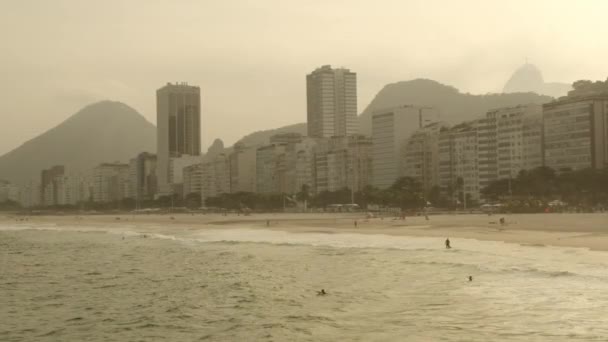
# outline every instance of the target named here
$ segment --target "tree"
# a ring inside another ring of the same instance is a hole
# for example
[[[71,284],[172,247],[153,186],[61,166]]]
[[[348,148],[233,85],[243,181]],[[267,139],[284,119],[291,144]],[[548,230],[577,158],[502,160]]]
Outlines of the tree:
[[[528,212],[541,211],[546,207],[546,203],[556,199],[560,199],[572,205],[588,208],[598,205],[608,205],[608,169],[586,169],[564,172],[557,175],[554,170],[547,167],[540,167],[532,170],[521,171],[516,178],[511,180],[511,193],[508,186],[509,179],[503,179],[492,182],[482,189],[482,193],[486,198],[497,200],[512,193],[510,206],[512,210]]]
[[[392,204],[398,206],[402,209],[419,208],[426,204],[423,197],[422,185],[416,180],[410,177],[401,177],[394,182],[392,186],[387,190],[389,191]]]
[[[431,204],[433,206],[437,207],[441,207],[445,206],[446,202],[444,197],[441,194],[441,190],[439,186],[435,185],[429,191],[427,195],[427,199]]]
[[[356,203],[357,203],[363,208],[367,208],[369,204],[381,204],[381,193],[379,189],[374,187],[369,184],[362,189],[355,194]]]
[[[21,208],[21,205],[17,202],[10,200],[5,200],[4,202],[0,202],[0,211],[6,210],[5,211],[13,210],[17,210]]]
[[[502,196],[508,194],[509,188],[509,179],[502,179],[492,182],[482,189],[481,192],[482,196],[487,199],[493,201],[497,201]]]
[[[185,201],[186,207],[193,209],[201,207],[201,194],[196,192],[194,192],[186,195]]]
[[[297,201],[298,200],[302,202],[307,201],[307,203],[310,199],[310,186],[307,184],[303,184],[301,188],[301,191],[296,194]]]

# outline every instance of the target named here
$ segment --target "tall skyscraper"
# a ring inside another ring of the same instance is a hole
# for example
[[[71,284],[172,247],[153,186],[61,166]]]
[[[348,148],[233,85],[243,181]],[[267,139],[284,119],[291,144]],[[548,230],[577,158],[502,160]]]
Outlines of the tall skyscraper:
[[[332,69],[330,65],[325,65],[315,70],[307,76],[307,112],[308,136],[319,138],[326,138],[334,136],[346,136],[358,133],[357,116],[357,100],[356,73],[344,68],[336,69]]]
[[[173,193],[172,184],[170,177],[171,158],[178,158],[185,155],[195,156],[200,155],[200,88],[183,83],[175,84],[167,83],[167,85],[157,90],[157,177],[159,195]]]

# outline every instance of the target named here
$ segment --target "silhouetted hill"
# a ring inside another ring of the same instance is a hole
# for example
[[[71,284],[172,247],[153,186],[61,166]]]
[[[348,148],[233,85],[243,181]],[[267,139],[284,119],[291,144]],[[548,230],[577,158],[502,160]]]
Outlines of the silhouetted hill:
[[[528,92],[534,92],[538,94],[546,95],[558,98],[567,94],[572,88],[571,84],[555,82],[551,83],[546,83],[541,72],[535,65],[526,63],[515,71],[505,85],[503,91],[505,93]]]
[[[238,143],[242,143],[247,147],[259,145],[263,145],[269,143],[270,137],[276,134],[287,133],[299,133],[303,135],[307,135],[307,127],[306,123],[299,123],[274,129],[259,131],[249,134],[239,140]]]
[[[535,103],[541,104],[551,101],[552,97],[529,93],[497,94],[475,95],[462,93],[457,89],[432,80],[424,79],[417,79],[409,81],[403,81],[386,85],[375,97],[359,117],[359,130],[361,134],[371,135],[371,114],[376,110],[406,105],[415,105],[439,108],[441,115],[441,120],[450,124],[454,124],[476,118],[484,114],[489,110],[504,107],[522,104]],[[274,129],[255,132],[248,135],[239,140],[247,146],[259,145],[268,143],[271,136],[276,134],[293,132],[306,135],[308,130],[305,122]]]
[[[441,120],[450,124],[455,124],[459,122],[474,119],[484,114],[490,109],[532,103],[542,104],[551,101],[552,97],[528,93],[498,94],[474,95],[461,92],[457,89],[432,80],[424,79],[409,80],[386,85],[375,97],[359,117],[359,130],[361,134],[371,135],[371,116],[374,111],[404,105],[412,105],[434,107],[440,111]]]
[[[126,162],[140,152],[154,152],[156,148],[156,128],[134,109],[120,102],[102,101],[85,107],[57,126],[38,136],[0,157],[0,177],[16,183],[24,182],[33,179],[39,179],[41,170],[56,165],[65,165],[67,172],[87,171],[99,163],[119,161]]]

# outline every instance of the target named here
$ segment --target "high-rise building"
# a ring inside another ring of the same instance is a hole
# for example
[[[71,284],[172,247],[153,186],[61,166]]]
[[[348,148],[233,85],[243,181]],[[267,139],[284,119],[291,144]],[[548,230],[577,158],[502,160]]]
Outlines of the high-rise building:
[[[541,141],[542,131],[541,106],[536,104],[530,104],[511,107],[506,107],[488,111],[485,117],[476,121],[477,131],[479,189],[482,189],[497,179],[515,178],[521,170],[533,169],[542,165],[542,145]]]
[[[20,196],[21,188],[16,185],[4,180],[0,180],[0,203],[7,201],[11,201],[15,202],[20,203]]]
[[[58,186],[57,181],[64,175],[65,169],[63,165],[57,165],[52,167],[41,172],[41,181],[40,190],[41,188],[40,201],[41,205],[45,206],[54,205],[58,204]]]
[[[229,155],[230,173],[230,193],[245,192],[256,192],[256,157],[257,149],[252,147],[247,147],[242,143],[237,143],[234,147],[234,151]]]
[[[190,86],[185,83],[174,84],[168,83],[167,85],[157,90],[157,168],[158,190],[160,194],[166,194],[173,193],[172,184],[170,177],[170,159],[181,157],[185,155],[196,156],[200,155],[200,117],[201,111],[200,88],[196,86]]]
[[[80,174],[67,174],[62,176],[57,179],[56,188],[58,195],[56,204],[61,205],[77,205],[83,202],[89,201],[91,199],[90,186],[90,179],[89,174],[82,173]]]
[[[183,186],[184,178],[183,180],[184,169],[189,166],[199,164],[204,160],[201,156],[182,155],[181,157],[170,158],[169,169],[169,182],[172,186],[173,193],[183,196],[188,195],[183,190]]]
[[[334,136],[346,136],[358,133],[357,114],[357,96],[356,73],[344,68],[332,69],[330,65],[324,65],[307,75],[307,114],[308,136],[316,138],[326,138]]]
[[[532,104],[499,109],[495,111],[496,133],[496,157],[497,175],[498,179],[516,178],[520,171],[527,169],[532,169],[542,165],[542,158],[541,160],[542,148],[541,138],[542,130],[542,109],[540,105]]]
[[[200,175],[201,183],[201,203],[205,204],[206,198],[213,197],[226,193],[230,193],[230,166],[229,159],[224,153],[220,153],[204,160],[201,165]]]
[[[354,135],[347,137],[336,137],[320,140],[314,148],[313,183],[313,192],[317,194],[326,191],[337,191],[346,188],[350,189],[354,191],[359,191],[369,184],[372,171],[372,142],[370,138],[359,135]]]
[[[199,163],[188,166],[183,169],[183,190],[184,198],[191,194],[199,194],[199,198],[202,190],[203,164]]]
[[[286,183],[286,187],[285,192],[289,194],[295,194],[303,190],[304,186],[308,187],[309,191],[311,191],[313,186],[313,167],[312,162],[317,139],[304,137],[302,141],[288,145],[287,150],[287,175],[288,179]]]
[[[476,122],[466,122],[455,126],[447,130],[440,130],[439,143],[439,184],[441,188],[446,194],[454,199],[461,199],[465,201],[469,199],[478,200],[480,195],[477,158],[478,156],[478,139],[476,126]]]
[[[129,193],[129,164],[113,163],[103,163],[93,169],[92,198],[94,202],[103,203],[118,201],[128,197]]]
[[[406,139],[418,129],[428,123],[437,121],[439,117],[437,109],[412,106],[403,106],[384,110],[380,110],[373,113],[372,120],[373,162],[373,178],[372,185],[382,189],[387,188],[393,184],[400,175],[400,170],[404,169],[403,163],[402,146]]]
[[[523,161],[521,165],[524,170],[530,170],[539,167],[543,165],[543,154],[542,139],[543,131],[542,110],[542,106],[539,115],[523,117],[522,148],[523,146]]]
[[[40,205],[41,195],[40,184],[35,181],[31,181],[21,186],[20,192],[20,196],[19,203],[24,207],[34,207]]]
[[[256,191],[259,193],[281,193],[281,180],[279,177],[280,171],[285,167],[281,163],[285,161],[280,157],[285,154],[287,144],[283,143],[284,144],[271,144],[258,148],[256,154]]]
[[[482,188],[494,181],[498,180],[497,151],[497,121],[498,110],[487,111],[485,117],[481,118],[476,121],[477,131],[477,153],[478,175],[479,187]]]
[[[579,90],[570,92],[569,96],[543,105],[543,151],[544,165],[560,172],[590,168],[600,169],[608,166],[608,93],[594,93],[593,91],[585,92]]]
[[[135,200],[139,204],[140,201],[153,199],[157,191],[157,179],[156,175],[157,167],[157,159],[156,155],[147,152],[143,152],[131,159],[129,165],[129,197]]]
[[[404,162],[401,175],[413,178],[419,182],[423,187],[425,194],[429,193],[432,187],[439,184],[439,138],[441,130],[447,130],[446,125],[442,123],[436,122],[419,129],[408,138],[404,143],[402,153]]]

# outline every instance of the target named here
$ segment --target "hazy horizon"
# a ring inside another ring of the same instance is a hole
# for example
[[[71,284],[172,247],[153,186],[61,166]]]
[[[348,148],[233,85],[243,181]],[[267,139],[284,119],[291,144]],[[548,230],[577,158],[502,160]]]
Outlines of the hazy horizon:
[[[0,73],[5,81],[1,85],[4,96],[0,109],[5,129],[0,136],[0,155],[55,126],[88,104],[105,99],[124,102],[139,111],[152,123],[156,122],[155,91],[167,82],[185,82],[202,87],[202,139],[203,151],[217,137],[229,145],[250,132],[306,121],[305,75],[321,65],[345,66],[358,75],[358,112],[362,111],[382,87],[388,83],[419,78],[429,78],[471,93],[500,92],[512,73],[527,60],[539,67],[548,82],[571,82],[579,79],[606,80],[608,68],[603,62],[608,56],[608,48],[600,44],[608,29],[602,22],[608,3],[593,1],[575,4],[564,1],[515,1],[499,4],[480,1],[377,1],[364,4],[345,1],[311,1],[294,6],[275,0],[262,2],[236,1],[211,2],[183,1],[174,2],[112,1],[100,3],[59,0],[54,2],[6,1],[1,5],[0,24],[4,50],[0,57]]]

